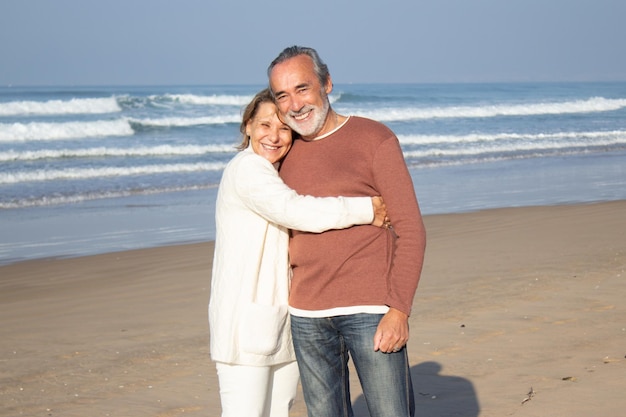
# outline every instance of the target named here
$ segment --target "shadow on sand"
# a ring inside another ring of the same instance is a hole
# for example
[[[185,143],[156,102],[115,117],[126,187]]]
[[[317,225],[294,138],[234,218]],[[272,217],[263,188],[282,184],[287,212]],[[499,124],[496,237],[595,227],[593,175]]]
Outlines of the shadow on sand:
[[[477,396],[471,382],[465,378],[453,376],[439,375],[442,367],[438,362],[425,362],[411,367],[411,374],[415,398],[416,416],[442,417],[478,417],[480,409]],[[354,417],[370,417],[364,396],[360,395],[353,404]]]

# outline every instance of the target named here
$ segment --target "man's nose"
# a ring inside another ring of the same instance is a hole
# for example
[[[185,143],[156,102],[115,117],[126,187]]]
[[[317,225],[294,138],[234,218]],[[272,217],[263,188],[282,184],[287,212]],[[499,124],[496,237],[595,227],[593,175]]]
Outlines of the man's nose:
[[[293,112],[297,112],[301,111],[304,106],[304,103],[296,97],[295,97],[291,99],[290,104],[290,110]]]

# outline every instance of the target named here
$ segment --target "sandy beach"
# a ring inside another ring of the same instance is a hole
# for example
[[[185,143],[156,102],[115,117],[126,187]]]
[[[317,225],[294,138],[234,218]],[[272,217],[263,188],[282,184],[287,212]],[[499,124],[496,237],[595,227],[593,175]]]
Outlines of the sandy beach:
[[[501,209],[461,214],[427,216],[428,244],[425,266],[410,320],[411,338],[408,345],[418,416],[504,417],[621,417],[626,412],[626,359],[626,200],[599,204]],[[207,313],[213,244],[209,242],[66,259],[45,259],[0,266],[0,416],[125,417],[220,416],[217,380],[209,355]],[[357,417],[368,416],[355,374],[352,395]],[[291,416],[307,415],[301,396]]]

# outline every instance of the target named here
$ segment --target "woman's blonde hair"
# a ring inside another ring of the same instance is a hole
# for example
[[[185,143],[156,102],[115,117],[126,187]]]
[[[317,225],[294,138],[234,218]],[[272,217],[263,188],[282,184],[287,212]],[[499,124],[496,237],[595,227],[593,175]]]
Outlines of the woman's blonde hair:
[[[242,135],[242,141],[236,148],[240,151],[246,149],[250,143],[250,137],[246,133],[247,124],[254,118],[261,104],[267,102],[274,104],[274,101],[269,89],[265,88],[256,94],[249,104],[244,108],[242,119],[240,126],[240,131]]]

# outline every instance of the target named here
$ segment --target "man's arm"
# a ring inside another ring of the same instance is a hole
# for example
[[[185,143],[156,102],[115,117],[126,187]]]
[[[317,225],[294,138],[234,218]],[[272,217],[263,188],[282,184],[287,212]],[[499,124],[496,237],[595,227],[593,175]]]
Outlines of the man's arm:
[[[426,233],[411,177],[407,167],[397,138],[393,136],[382,144],[377,153],[374,164],[375,177],[378,190],[385,201],[393,229],[390,233],[396,233],[395,245],[392,266],[389,278],[390,286],[386,304],[391,308],[380,322],[374,340],[374,349],[386,352],[392,352],[403,347],[409,339],[408,319],[421,273],[426,245]]]

